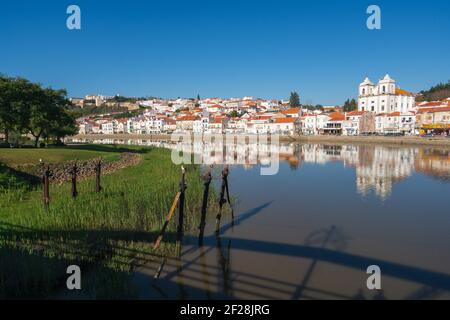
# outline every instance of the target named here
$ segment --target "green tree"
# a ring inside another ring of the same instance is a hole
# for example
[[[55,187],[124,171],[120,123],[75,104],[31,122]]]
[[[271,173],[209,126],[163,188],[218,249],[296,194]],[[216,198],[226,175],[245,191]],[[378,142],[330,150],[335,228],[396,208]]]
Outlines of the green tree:
[[[358,107],[357,101],[354,99],[347,99],[344,104],[343,109],[344,112],[348,112],[356,110]]]
[[[228,115],[230,117],[235,118],[239,116],[239,114],[237,110],[235,110],[231,111]]]
[[[70,101],[66,98],[67,94],[65,90],[58,90],[46,89],[45,92],[48,98],[54,113],[50,119],[50,124],[46,130],[44,131],[44,135],[47,140],[52,137],[56,139],[57,143],[61,144],[61,139],[68,135],[73,135],[77,133],[78,129],[75,119],[72,114],[69,113],[68,109],[70,105]]]
[[[11,131],[18,134],[29,133],[35,138],[35,146],[37,147],[41,137],[49,138],[54,137],[59,141],[67,135],[76,133],[76,123],[74,118],[68,111],[68,107],[70,103],[67,98],[67,94],[65,90],[54,90],[50,88],[42,88],[40,84],[32,83],[25,79],[0,76],[0,129],[5,135],[7,142]]]
[[[290,95],[289,104],[291,108],[299,107],[300,105],[300,98],[298,93],[294,91],[295,92],[291,92]]]
[[[7,143],[9,139],[9,134],[13,127],[15,123],[14,116],[11,109],[11,79],[7,77],[2,75],[0,78],[0,129],[4,134]]]
[[[8,140],[11,132],[23,133],[27,120],[28,115],[27,110],[27,104],[28,100],[27,93],[32,84],[28,80],[21,78],[13,78],[4,76],[0,76],[0,129],[4,133],[6,142]]]

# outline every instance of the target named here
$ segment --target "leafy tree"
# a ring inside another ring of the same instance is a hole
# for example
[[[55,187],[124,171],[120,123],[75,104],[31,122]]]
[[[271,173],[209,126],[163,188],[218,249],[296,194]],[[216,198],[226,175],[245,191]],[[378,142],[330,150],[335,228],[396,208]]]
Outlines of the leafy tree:
[[[50,103],[54,113],[51,118],[51,122],[49,127],[45,130],[44,134],[47,139],[51,137],[56,138],[57,143],[61,144],[61,139],[68,135],[73,135],[78,132],[78,128],[76,124],[75,119],[72,114],[69,113],[68,110],[70,103],[66,96],[67,96],[66,90],[58,90],[46,89],[45,91]]]
[[[16,121],[12,112],[11,103],[11,83],[12,79],[2,75],[0,78],[0,130],[4,133],[6,142],[9,138],[9,133],[13,128]]]
[[[294,91],[295,92],[291,92],[289,102],[290,107],[294,108],[295,107],[299,107],[300,105],[300,98],[298,93]]]
[[[32,85],[28,80],[21,78],[13,78],[4,76],[0,76],[0,128],[4,133],[6,142],[8,141],[11,132],[24,133],[25,128],[28,120],[28,106],[29,98],[28,94]]]
[[[234,118],[239,116],[239,114],[237,110],[235,110],[231,111],[228,115],[230,117]]]
[[[315,105],[307,104],[306,105],[302,105],[303,108],[309,110],[313,111],[316,110],[323,110],[323,106],[319,104]]]
[[[357,101],[354,99],[347,99],[344,104],[343,109],[344,112],[348,112],[356,110],[358,106]]]
[[[67,111],[70,104],[67,98],[67,94],[65,90],[54,90],[50,88],[42,88],[40,84],[32,83],[25,79],[0,76],[0,129],[4,132],[7,142],[12,131],[18,134],[29,133],[36,139],[34,143],[37,148],[40,138],[44,136],[47,140],[51,137],[55,137],[59,141],[66,135],[77,133],[76,123],[73,115]]]

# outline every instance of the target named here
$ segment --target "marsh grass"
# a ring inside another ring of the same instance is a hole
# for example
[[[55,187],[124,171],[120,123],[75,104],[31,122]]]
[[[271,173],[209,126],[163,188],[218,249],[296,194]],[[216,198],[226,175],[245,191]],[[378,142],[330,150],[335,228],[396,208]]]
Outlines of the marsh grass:
[[[0,188],[0,298],[63,296],[67,277],[66,268],[73,263],[79,265],[88,280],[83,282],[82,298],[132,298],[135,293],[129,281],[135,264],[141,259],[150,257],[175,256],[175,218],[169,225],[164,242],[160,249],[154,251],[151,246],[163,223],[168,210],[179,187],[180,167],[173,164],[170,159],[170,151],[156,148],[136,148],[130,150],[140,153],[144,160],[137,166],[125,168],[110,175],[102,177],[102,193],[93,193],[95,181],[92,177],[78,183],[79,196],[75,200],[70,197],[71,187],[69,183],[58,186],[52,185],[50,189],[50,206],[47,211],[42,205],[42,190],[40,185],[30,186],[19,180],[8,183],[6,187]],[[198,166],[186,166],[186,178],[187,184],[185,210],[185,232],[196,232],[198,228],[203,189]],[[210,213],[217,212],[216,194],[213,189],[208,200]],[[4,179],[13,179],[14,174],[3,167]],[[114,152],[118,148],[105,149],[101,146],[102,152]],[[70,158],[66,153],[65,160]]]

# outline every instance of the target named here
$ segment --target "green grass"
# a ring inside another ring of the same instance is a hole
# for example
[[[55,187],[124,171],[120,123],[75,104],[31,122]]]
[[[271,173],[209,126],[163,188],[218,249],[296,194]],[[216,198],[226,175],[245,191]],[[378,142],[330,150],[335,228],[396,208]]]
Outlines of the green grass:
[[[99,157],[113,160],[120,153],[110,146],[99,150],[82,148],[82,146],[74,146],[69,148],[65,147],[51,148],[46,148],[32,149],[34,148],[12,149],[4,148],[0,149],[0,162],[11,167],[16,168],[20,166],[38,165],[41,158],[45,163],[58,163],[76,159],[79,160],[87,160]]]
[[[119,151],[140,152],[143,160],[138,166],[129,167],[102,178],[102,193],[94,193],[94,179],[90,178],[78,184],[79,197],[75,200],[70,198],[70,184],[50,187],[51,204],[47,211],[42,204],[42,191],[40,185],[26,188],[20,183],[13,182],[9,188],[0,189],[0,275],[0,298],[59,296],[58,292],[64,289],[66,277],[65,268],[71,264],[77,264],[87,271],[89,279],[96,279],[86,282],[81,294],[83,298],[133,298],[134,290],[129,283],[134,261],[150,256],[175,256],[174,234],[176,228],[173,220],[169,226],[165,240],[160,250],[155,251],[150,247],[160,229],[175,194],[179,189],[180,169],[170,161],[170,151],[162,149],[130,147]],[[186,166],[186,177],[188,187],[186,192],[185,223],[187,232],[196,230],[198,226],[203,187],[198,167]],[[70,153],[79,155],[79,147],[62,151],[55,149],[48,153],[50,159],[70,160]],[[85,151],[115,154],[116,147],[90,146],[91,150],[81,149]],[[213,191],[208,202],[211,212],[218,210]],[[19,155],[10,150],[12,157],[17,159]],[[55,151],[63,152],[63,156],[57,156]],[[5,170],[4,176],[12,175]],[[37,154],[43,150],[36,150]]]

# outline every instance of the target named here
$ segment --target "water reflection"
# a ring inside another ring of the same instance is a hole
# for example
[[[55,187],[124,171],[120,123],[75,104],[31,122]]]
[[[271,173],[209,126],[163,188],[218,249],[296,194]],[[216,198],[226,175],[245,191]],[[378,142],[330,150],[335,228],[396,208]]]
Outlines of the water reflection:
[[[199,247],[197,229],[185,238],[190,245],[178,261],[170,261],[158,280],[166,295],[148,291],[149,298],[182,298],[296,299],[450,299],[450,290],[449,221],[447,216],[450,166],[449,150],[426,147],[397,147],[366,145],[327,145],[286,143],[279,146],[280,172],[277,176],[264,177],[259,174],[258,164],[230,167],[230,185],[232,194],[236,199],[234,227],[228,214],[220,228],[219,237],[215,233],[213,216],[206,224],[204,243]],[[382,271],[382,290],[372,291],[366,288],[367,271],[369,265],[378,265]],[[212,169],[212,175],[217,179],[216,190],[220,190],[221,167],[217,166]],[[138,271],[141,276],[155,272],[147,265]],[[169,148],[178,148],[174,145],[161,142],[149,144]],[[181,261],[183,268],[176,268]],[[143,283],[138,276],[136,283]],[[148,289],[143,286],[142,293]]]
[[[365,197],[373,193],[384,201],[391,196],[394,184],[411,176],[415,171],[444,182],[450,181],[450,150],[431,147],[393,147],[381,145],[337,145],[315,144],[281,143],[275,148],[271,148],[271,152],[276,152],[280,161],[287,162],[292,170],[300,170],[302,165],[311,164],[319,165],[334,162],[341,162],[346,167],[355,168],[356,180],[356,190],[360,195]],[[251,169],[257,165],[266,164],[267,158],[252,157],[262,150],[266,151],[270,149],[267,144],[249,143],[243,150],[241,146],[234,144],[223,144],[220,149],[224,148],[233,154],[235,158],[243,155],[246,163],[241,166],[247,169]],[[72,140],[79,143],[114,144],[121,144],[162,147],[174,150],[181,150],[187,146],[165,141],[109,139],[88,140],[84,139]],[[219,148],[213,143],[194,143],[190,148],[196,154],[201,154],[206,163],[223,163],[223,156],[214,152]]]

